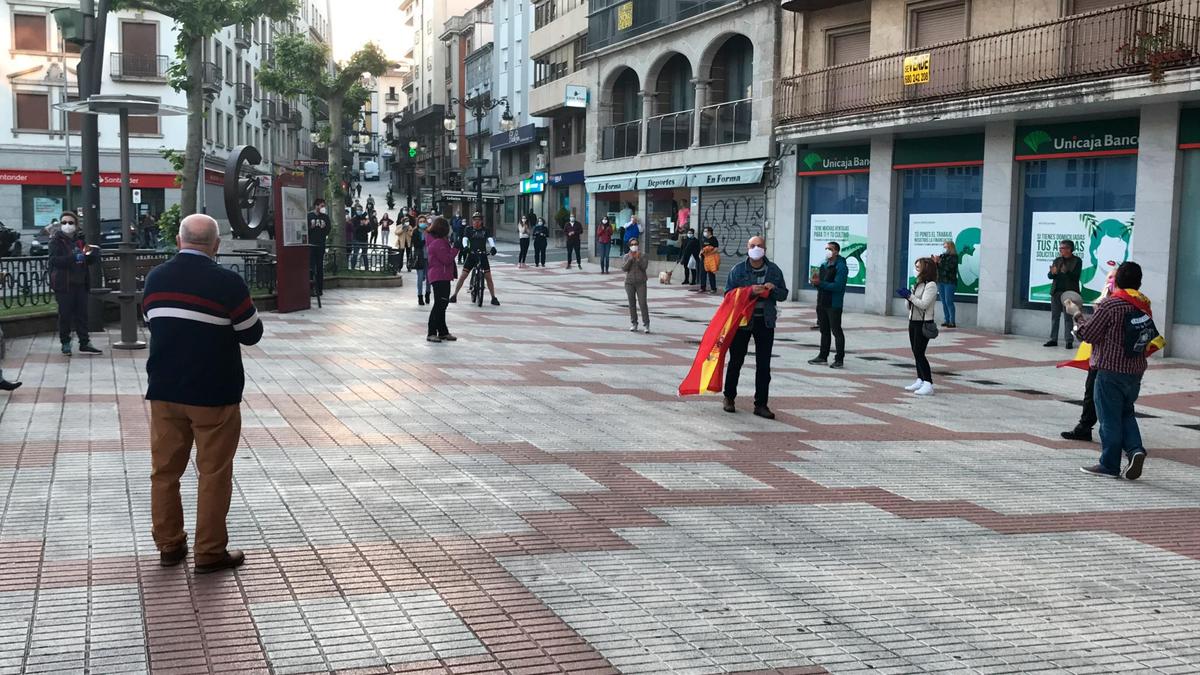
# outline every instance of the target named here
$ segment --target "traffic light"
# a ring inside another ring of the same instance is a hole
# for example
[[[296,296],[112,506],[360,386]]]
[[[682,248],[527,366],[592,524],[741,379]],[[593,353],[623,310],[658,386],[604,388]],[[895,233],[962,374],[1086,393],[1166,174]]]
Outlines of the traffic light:
[[[411,158],[416,158],[418,154],[418,149],[416,148],[410,147],[408,150],[408,156]]]

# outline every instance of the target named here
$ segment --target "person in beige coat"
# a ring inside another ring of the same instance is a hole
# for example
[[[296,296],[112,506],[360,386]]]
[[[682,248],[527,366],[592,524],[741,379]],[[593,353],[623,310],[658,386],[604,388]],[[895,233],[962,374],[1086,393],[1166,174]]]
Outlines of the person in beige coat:
[[[625,283],[631,322],[630,332],[636,332],[638,328],[638,317],[637,310],[640,305],[644,333],[650,333],[650,321],[648,309],[647,286],[647,273],[649,260],[640,250],[638,239],[634,238],[629,240],[629,252],[622,257],[622,270],[626,273]]]
[[[905,389],[919,396],[930,396],[934,395],[931,367],[925,354],[930,340],[925,336],[923,328],[926,321],[934,321],[936,301],[938,297],[937,280],[937,265],[930,258],[921,258],[916,261],[914,269],[917,281],[914,287],[902,294],[907,302],[909,313],[909,339],[915,361],[918,380]]]

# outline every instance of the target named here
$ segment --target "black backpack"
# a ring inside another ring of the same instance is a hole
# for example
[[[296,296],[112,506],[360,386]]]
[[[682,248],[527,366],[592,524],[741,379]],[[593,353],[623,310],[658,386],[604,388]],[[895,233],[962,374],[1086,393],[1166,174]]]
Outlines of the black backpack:
[[[1123,343],[1126,356],[1130,357],[1145,356],[1147,348],[1160,335],[1151,317],[1137,308],[1131,308],[1125,315],[1123,322]]]

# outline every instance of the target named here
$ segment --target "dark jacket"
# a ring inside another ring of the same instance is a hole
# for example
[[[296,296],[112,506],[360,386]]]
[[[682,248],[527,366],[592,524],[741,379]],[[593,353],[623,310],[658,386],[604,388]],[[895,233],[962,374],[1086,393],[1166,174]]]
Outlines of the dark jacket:
[[[419,229],[412,234],[411,241],[413,251],[411,260],[410,267],[418,270],[426,268],[427,264],[425,237],[424,231]]]
[[[1082,268],[1082,260],[1074,254],[1066,258],[1061,256],[1054,259],[1053,266],[1058,267],[1058,274],[1048,273],[1048,278],[1052,280],[1052,294],[1056,295],[1068,291],[1080,292],[1080,283]]]
[[[82,236],[73,240],[59,230],[54,233],[49,242],[50,285],[54,292],[65,292],[71,287],[90,288],[90,282],[87,266],[98,263],[101,255],[96,251],[86,254],[86,243]]]
[[[937,268],[937,282],[940,284],[952,284],[956,285],[958,282],[958,254],[944,253],[940,256]]]
[[[564,232],[568,242],[574,243],[579,241],[583,231],[582,223],[576,221],[573,223],[569,222],[565,225]]]
[[[699,259],[702,246],[700,240],[695,237],[689,237],[685,236],[680,240],[681,246],[681,253],[679,261],[682,265],[686,266],[689,259]]]
[[[532,234],[535,244],[545,244],[547,241],[550,234],[549,228],[544,224],[540,223],[532,227]]]
[[[818,290],[817,306],[826,308],[839,309],[843,307],[844,296],[848,277],[848,268],[845,258],[839,255],[832,260],[827,260],[822,263],[818,271],[818,283],[814,285]]]
[[[309,243],[312,246],[323,249],[325,248],[330,229],[330,220],[328,215],[320,214],[314,211],[310,211],[307,216]]]
[[[764,262],[767,267],[766,277],[763,283],[772,283],[774,288],[768,296],[758,300],[759,306],[763,307],[763,317],[767,327],[774,328],[776,324],[777,312],[776,302],[788,300],[788,291],[783,273],[777,265],[764,258]],[[733,289],[754,285],[754,277],[749,268],[749,259],[740,262],[731,270],[728,276],[725,290],[726,294]]]
[[[145,281],[143,304],[151,335],[149,357],[146,366],[149,381],[146,399],[198,406],[220,406],[238,404],[242,399],[244,384],[241,345],[255,345],[263,336],[263,327],[246,284],[240,275],[219,266],[208,256],[183,252],[152,270]]]

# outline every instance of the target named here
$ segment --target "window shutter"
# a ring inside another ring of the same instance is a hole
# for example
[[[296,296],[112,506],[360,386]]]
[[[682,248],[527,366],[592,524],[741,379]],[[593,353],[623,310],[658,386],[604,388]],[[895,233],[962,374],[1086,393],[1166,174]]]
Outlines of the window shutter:
[[[1073,5],[1073,13],[1078,14],[1101,10],[1123,4],[1129,0],[1074,0]]]
[[[17,129],[49,130],[49,106],[47,94],[24,93],[16,93],[17,113]]]
[[[870,30],[862,30],[833,36],[830,40],[830,52],[828,66],[836,66],[863,60],[869,58]]]
[[[960,39],[966,37],[966,10],[964,2],[922,10],[918,9],[913,11],[911,24],[912,30],[912,47],[920,49],[935,44]]]
[[[14,41],[13,46],[14,50],[35,51],[47,51],[47,34],[46,15],[14,14],[13,20],[14,32]]]

